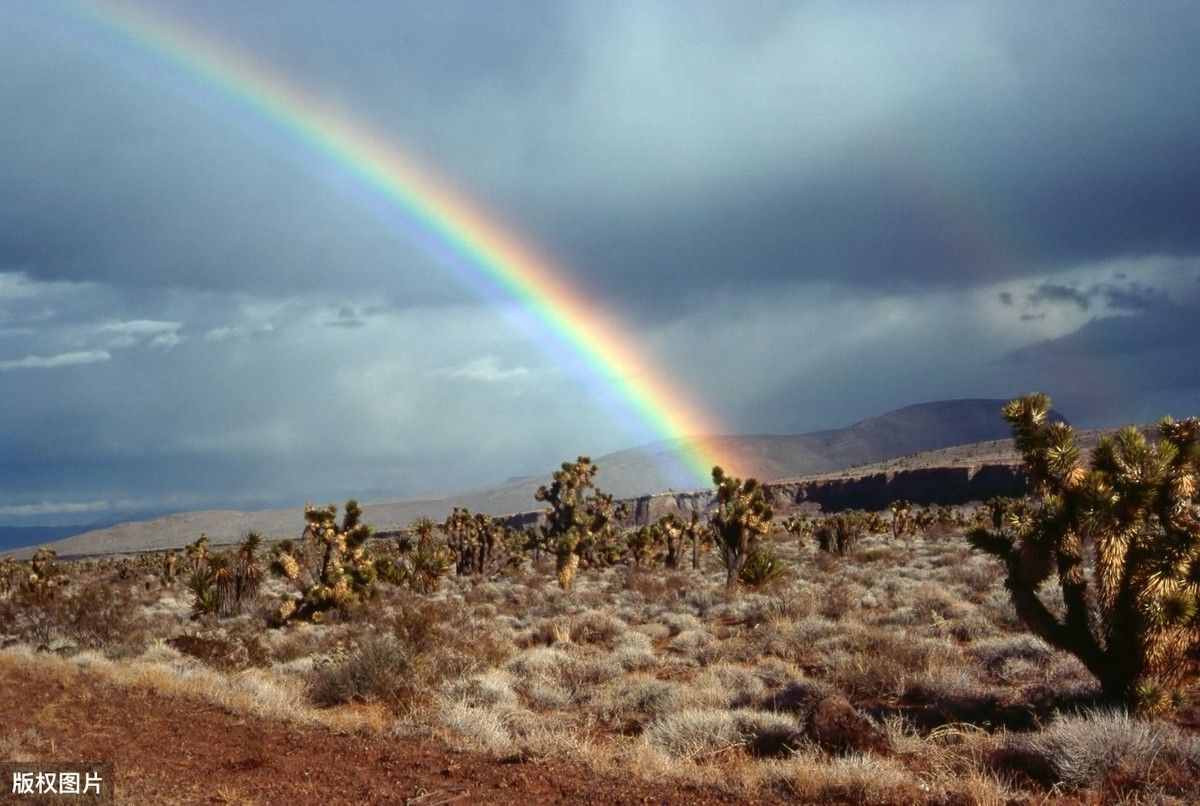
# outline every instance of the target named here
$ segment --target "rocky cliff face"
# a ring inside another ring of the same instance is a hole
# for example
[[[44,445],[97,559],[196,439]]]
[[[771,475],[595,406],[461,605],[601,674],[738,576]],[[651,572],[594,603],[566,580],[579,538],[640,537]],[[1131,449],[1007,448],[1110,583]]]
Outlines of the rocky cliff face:
[[[1020,466],[1005,464],[986,464],[978,466],[937,467],[876,473],[853,477],[770,483],[764,485],[778,513],[802,507],[832,512],[848,509],[883,510],[894,500],[904,499],[919,505],[958,505],[999,496],[1019,496],[1025,492],[1025,476]],[[644,496],[624,501],[630,512],[629,525],[644,525],[670,513],[689,518],[692,511],[706,512],[714,502],[712,490],[688,493],[669,493]],[[541,512],[533,511],[506,516],[510,526],[522,528],[540,523]]]

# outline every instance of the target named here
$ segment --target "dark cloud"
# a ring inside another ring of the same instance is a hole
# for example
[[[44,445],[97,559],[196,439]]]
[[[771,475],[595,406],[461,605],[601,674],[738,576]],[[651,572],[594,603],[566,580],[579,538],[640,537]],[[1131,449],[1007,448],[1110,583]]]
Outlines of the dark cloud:
[[[1168,412],[1176,417],[1200,415],[1200,365],[1195,360],[1195,352],[1200,342],[1200,297],[1193,295],[1175,302],[1139,297],[1141,307],[1131,314],[1093,318],[1074,332],[1016,350],[1005,362],[1004,374],[1032,379],[1054,394],[1062,410],[1071,412],[1072,419],[1088,424],[1151,422]]]
[[[1119,3],[994,4],[594,3],[583,0],[351,4],[162,0],[146,8],[250,54],[442,175],[551,260],[583,300],[611,313],[671,378],[736,432],[831,426],[918,398],[988,396],[1060,383],[1071,419],[1124,419],[1152,405],[1183,402],[1196,386],[1187,357],[1200,335],[1192,327],[1200,197],[1200,13],[1184,3],[1144,11]],[[45,4],[13,4],[0,29],[0,347],[0,505],[37,505],[47,496],[230,499],[246,489],[273,501],[310,490],[379,489],[418,492],[536,471],[580,450],[596,453],[654,437],[573,350],[488,274],[437,241],[400,206],[245,102],[83,16]],[[1016,364],[996,360],[1037,338]]]
[[[1044,306],[1065,305],[1074,307],[1081,311],[1088,311],[1092,306],[1093,301],[1099,299],[1107,310],[1131,312],[1144,311],[1168,301],[1164,291],[1137,281],[1130,281],[1122,284],[1106,283],[1095,283],[1083,288],[1051,282],[1041,283],[1025,296],[1027,304],[1035,308]],[[1012,295],[1003,291],[1000,295],[1001,302],[1006,305],[1012,305]],[[1122,272],[1114,277],[1123,277]]]
[[[437,4],[436,8],[369,3],[346,12],[308,1],[268,10],[221,2],[155,5],[156,10],[239,46],[408,146],[542,244],[615,305],[661,316],[710,289],[819,280],[851,283],[870,291],[984,283],[1076,262],[1139,254],[1195,255],[1200,242],[1190,211],[1200,207],[1200,163],[1192,144],[1200,123],[1200,71],[1194,49],[1200,15],[1183,5],[1140,16],[1119,5],[904,7],[769,6],[750,14],[717,4],[606,6],[579,3]],[[23,111],[0,135],[7,197],[0,204],[0,254],[42,277],[102,278],[116,283],[271,291],[285,278],[290,288],[354,286],[386,289],[410,304],[445,302],[465,293],[422,250],[408,222],[239,102],[77,19],[65,24],[33,7],[19,9],[6,37],[5,108]]]
[[[1029,303],[1036,306],[1044,303],[1049,304],[1072,304],[1085,311],[1091,306],[1091,294],[1072,287],[1054,283],[1041,283],[1026,297]]]

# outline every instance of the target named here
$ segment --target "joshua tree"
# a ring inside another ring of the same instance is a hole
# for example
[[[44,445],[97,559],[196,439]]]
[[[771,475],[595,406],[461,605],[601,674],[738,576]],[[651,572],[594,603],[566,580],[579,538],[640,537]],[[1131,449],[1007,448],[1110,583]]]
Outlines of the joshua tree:
[[[751,478],[744,481],[725,474],[721,467],[715,466],[712,472],[713,481],[717,488],[717,508],[710,518],[710,524],[715,541],[720,548],[727,573],[726,582],[727,589],[735,589],[753,540],[769,531],[772,512],[766,500],[763,488],[756,479]]]
[[[783,530],[796,539],[796,543],[802,543],[808,535],[812,534],[813,526],[812,520],[802,512],[801,512],[783,519]]]
[[[8,596],[17,588],[20,575],[20,566],[16,561],[9,557],[0,558],[0,596]]]
[[[506,525],[482,513],[472,515],[467,509],[455,507],[441,527],[447,536],[447,546],[455,553],[457,575],[471,574],[479,575],[495,570],[508,559],[506,555],[513,542]]]
[[[36,550],[30,561],[28,574],[22,574],[15,564],[8,572],[13,575],[8,585],[38,599],[49,599],[54,597],[58,589],[65,585],[67,578],[58,565],[56,552],[48,547]]]
[[[861,520],[864,530],[869,534],[881,534],[887,530],[888,526],[880,512],[870,511],[860,515]]]
[[[671,512],[659,518],[656,527],[660,533],[666,549],[664,562],[668,569],[678,569],[682,547],[682,540],[687,530],[687,526]]]
[[[924,507],[916,512],[912,517],[914,526],[925,533],[935,522],[935,511],[928,507]]]
[[[712,542],[712,531],[709,525],[701,521],[699,512],[693,510],[687,522],[683,526],[684,535],[690,540],[692,549],[692,570],[699,570],[699,555],[701,548]]]
[[[545,502],[550,506],[546,513],[545,539],[555,552],[559,585],[565,590],[570,590],[583,555],[594,563],[610,561],[613,556],[616,514],[612,497],[597,490],[594,483],[597,467],[588,457],[580,456],[574,463],[564,462],[554,474],[551,485],[539,487],[535,495],[536,500]]]
[[[447,546],[439,544],[434,538],[435,524],[427,518],[419,518],[412,526],[417,535],[417,544],[401,551],[407,555],[407,563],[403,567],[402,576],[413,590],[419,593],[429,594],[435,592],[441,584],[441,578],[447,574],[454,563],[454,554]]]
[[[162,578],[164,583],[169,585],[174,582],[178,575],[178,552],[173,549],[163,554],[162,561]]]
[[[287,540],[277,545],[271,571],[294,582],[301,594],[299,598],[284,597],[276,614],[276,620],[281,623],[293,618],[302,618],[320,622],[326,610],[349,606],[372,592],[378,573],[373,559],[367,554],[364,544],[370,534],[370,528],[360,522],[362,512],[357,502],[351,499],[346,504],[341,527],[336,522],[337,506],[319,508],[307,505],[305,509],[306,527],[299,546]]]
[[[1075,655],[1099,680],[1105,697],[1146,713],[1161,710],[1172,702],[1174,693],[1195,678],[1200,650],[1200,520],[1197,516],[1200,466],[1200,419],[1160,422],[1160,441],[1152,444],[1133,426],[1102,439],[1092,455],[1090,470],[1082,464],[1072,429],[1063,422],[1049,422],[1050,399],[1038,393],[1009,402],[1003,409],[1024,461],[1030,496],[1024,505],[1004,514],[1007,530],[976,529],[968,536],[975,546],[999,558],[1007,566],[1007,586],[1019,616],[1032,631],[1052,645]],[[1039,586],[1055,576],[1066,608],[1061,619],[1038,597]]]
[[[635,569],[640,568],[643,563],[652,563],[656,550],[660,547],[663,535],[660,529],[654,524],[649,524],[627,531],[625,538],[629,555]]]
[[[825,518],[815,530],[819,548],[823,551],[844,555],[851,551],[864,532],[866,524],[861,513],[854,511],[847,511]]]
[[[209,539],[204,533],[193,543],[188,545],[185,550],[190,570],[195,571],[203,567],[207,562],[209,551]]]
[[[911,503],[902,499],[891,502],[889,507],[892,514],[891,530],[894,539],[898,539],[902,535],[908,534],[911,527],[911,519],[912,507]]]

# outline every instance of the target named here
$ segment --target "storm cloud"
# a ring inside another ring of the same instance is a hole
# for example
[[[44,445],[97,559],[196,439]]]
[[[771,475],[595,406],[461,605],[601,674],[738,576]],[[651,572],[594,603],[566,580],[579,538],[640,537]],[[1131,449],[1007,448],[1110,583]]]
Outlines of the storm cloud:
[[[1152,15],[1120,3],[768,3],[366,2],[338,8],[313,0],[265,5],[141,1],[135,5],[249,55],[430,167],[554,261],[568,282],[628,329],[650,359],[732,432],[780,432],[826,427],[919,400],[1050,391],[1071,419],[1098,424],[1199,409],[1195,365],[1200,192],[1200,12],[1184,3],[1159,6]],[[428,232],[277,121],[66,3],[13,4],[0,31],[0,328],[0,511],[25,517],[96,500],[170,506],[273,503],[354,493],[383,497],[446,490],[553,467],[564,455],[620,449],[658,436],[621,406],[608,385],[520,309],[428,249]]]

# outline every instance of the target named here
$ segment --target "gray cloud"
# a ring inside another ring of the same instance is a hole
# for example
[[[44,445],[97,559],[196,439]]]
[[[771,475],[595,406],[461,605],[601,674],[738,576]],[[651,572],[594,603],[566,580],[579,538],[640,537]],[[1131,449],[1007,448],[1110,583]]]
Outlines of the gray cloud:
[[[1028,295],[1027,300],[1035,306],[1045,303],[1054,304],[1065,303],[1074,305],[1085,312],[1091,305],[1091,294],[1069,286],[1053,283],[1041,283]]]
[[[793,4],[532,2],[400,4],[375,0],[337,8],[312,0],[258,7],[230,0],[163,0],[147,7],[247,52],[435,170],[559,266],[565,282],[628,329],[648,360],[732,431],[783,431],[836,425],[923,397],[998,396],[1045,386],[1073,419],[1095,423],[1141,416],[1152,405],[1185,405],[1196,385],[1190,367],[1200,204],[1199,12],[1182,3],[1147,14],[1120,3]],[[617,449],[658,436],[619,402],[606,378],[483,271],[438,246],[404,210],[246,104],[82,17],[48,4],[14,4],[0,29],[0,187],[0,370],[0,507],[124,500],[183,507],[245,499],[274,503],[314,494],[419,493],[552,468],[564,455]]]
[[[48,369],[74,366],[111,361],[111,355],[107,351],[99,350],[79,351],[46,356],[29,355],[19,359],[6,360],[0,361],[0,371],[27,369]]]

